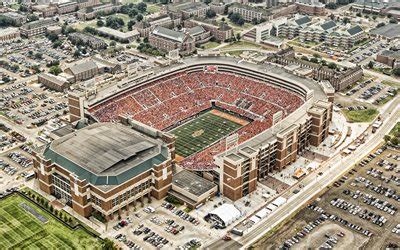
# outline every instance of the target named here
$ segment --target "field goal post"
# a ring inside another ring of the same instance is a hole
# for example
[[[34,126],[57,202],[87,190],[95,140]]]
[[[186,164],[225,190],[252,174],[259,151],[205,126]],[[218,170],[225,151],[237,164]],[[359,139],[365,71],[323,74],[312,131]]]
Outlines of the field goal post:
[[[239,139],[238,133],[235,133],[227,137],[226,138],[226,142],[225,147],[226,145],[225,151],[233,147],[237,148]]]

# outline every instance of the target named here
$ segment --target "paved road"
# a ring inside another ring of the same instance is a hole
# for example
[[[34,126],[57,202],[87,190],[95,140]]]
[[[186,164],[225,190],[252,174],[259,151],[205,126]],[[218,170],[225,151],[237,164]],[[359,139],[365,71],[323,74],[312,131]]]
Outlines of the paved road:
[[[400,98],[396,98],[387,110],[382,116],[385,119],[384,124],[364,145],[360,147],[352,154],[344,158],[339,155],[337,155],[327,161],[324,166],[327,171],[323,171],[325,175],[318,177],[314,177],[315,181],[306,187],[299,193],[289,198],[288,202],[280,208],[271,216],[264,221],[258,223],[258,227],[255,228],[250,232],[241,237],[238,241],[245,248],[249,247],[275,226],[287,218],[292,213],[305,204],[312,197],[332,183],[336,178],[350,169],[352,165],[363,158],[367,154],[381,143],[384,135],[387,134],[400,118],[400,111],[399,107],[400,103]]]

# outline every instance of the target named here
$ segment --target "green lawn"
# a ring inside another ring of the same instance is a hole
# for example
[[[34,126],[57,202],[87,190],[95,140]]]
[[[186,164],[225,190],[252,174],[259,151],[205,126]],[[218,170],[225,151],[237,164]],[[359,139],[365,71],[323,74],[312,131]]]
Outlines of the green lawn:
[[[382,81],[382,84],[394,87],[400,88],[400,83],[391,81]]]
[[[16,194],[1,200],[0,201],[0,249],[87,249],[101,249],[101,244],[99,240],[91,236],[81,229],[76,230],[72,230],[66,227],[51,216],[26,199]],[[22,208],[21,204],[25,204],[32,208],[35,212],[47,219],[47,222],[43,222],[37,218],[31,213]]]
[[[202,45],[202,47],[203,45],[205,49],[211,49],[216,47],[220,45],[219,43],[215,42],[208,42]]]
[[[263,48],[259,45],[248,41],[238,41],[240,42],[235,42],[227,45],[221,48],[223,50],[241,49],[246,49],[244,48],[251,49],[261,49]]]
[[[123,4],[130,3],[136,4],[142,2],[142,0],[122,0],[122,2]]]
[[[398,122],[390,132],[389,134],[393,136],[399,134],[400,134],[400,122]]]
[[[234,122],[213,114],[210,111],[204,114],[185,124],[174,129],[170,132],[176,136],[176,141],[175,145],[176,149],[176,153],[181,156],[186,157],[203,150],[209,146],[213,143],[218,141],[232,132],[242,127],[240,124]]]
[[[147,7],[147,12],[151,13],[151,14],[159,12],[161,8],[160,7],[159,5],[153,4],[148,4]]]
[[[351,111],[347,110],[343,110],[343,112],[349,122],[370,122],[377,116],[378,112],[376,109],[366,109],[364,110],[355,110]]]

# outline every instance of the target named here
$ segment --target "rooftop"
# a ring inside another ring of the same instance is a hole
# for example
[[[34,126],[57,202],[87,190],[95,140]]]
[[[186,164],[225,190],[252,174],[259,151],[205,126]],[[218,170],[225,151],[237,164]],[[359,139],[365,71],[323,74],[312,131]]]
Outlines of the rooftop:
[[[118,30],[113,29],[106,27],[101,27],[96,29],[99,31],[105,33],[118,38],[123,39],[129,39],[139,35],[139,33],[137,30],[133,30],[128,32],[122,32]]]
[[[93,185],[102,185],[107,186],[120,184],[132,178],[133,177],[149,170],[154,166],[164,162],[168,157],[168,150],[162,142],[144,135],[129,127],[118,123],[98,123],[86,127],[65,136],[52,142],[43,152],[43,156],[48,159],[64,168],[70,172],[76,174],[81,181],[85,179]]]
[[[216,187],[216,184],[199,176],[198,175],[186,170],[184,170],[174,175],[172,180],[172,184],[196,196],[200,196],[203,194]]]
[[[152,32],[155,36],[156,35],[172,40],[180,42],[183,42],[185,37],[185,34],[182,32],[175,31],[161,26],[157,26]]]
[[[400,50],[385,50],[381,52],[381,55],[397,59],[400,59]]]
[[[377,35],[379,35],[390,39],[398,37],[400,37],[400,24],[394,24],[390,23],[378,28],[376,28],[370,31],[370,34]]]
[[[96,63],[92,60],[89,60],[82,63],[79,63],[74,65],[69,68],[74,75],[76,75],[83,72],[93,69],[96,69],[98,67]]]
[[[10,28],[0,29],[0,36],[3,36],[16,33],[17,32],[19,32],[18,28],[8,27]]]

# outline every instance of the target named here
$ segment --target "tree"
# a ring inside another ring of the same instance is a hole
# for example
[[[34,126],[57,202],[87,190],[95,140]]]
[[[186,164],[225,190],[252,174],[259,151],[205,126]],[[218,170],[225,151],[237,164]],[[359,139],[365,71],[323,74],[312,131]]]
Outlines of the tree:
[[[134,17],[138,14],[138,10],[134,9],[131,9],[128,14],[129,16],[129,17],[133,18]]]
[[[310,62],[317,63],[320,61],[316,58],[314,57],[310,59]]]
[[[87,25],[84,29],[84,33],[85,32],[93,34],[97,34],[97,30],[95,28],[88,26]]]
[[[321,58],[320,54],[316,53],[314,53],[313,56],[315,58]]]
[[[127,25],[129,31],[131,31],[133,26],[134,24],[135,26],[135,21],[134,20],[130,20]]]
[[[63,42],[60,40],[55,40],[57,41],[53,42],[53,48],[57,48],[61,46]]]
[[[42,59],[43,58],[43,54],[38,52],[39,53],[37,53],[34,55],[35,59]]]
[[[104,26],[104,22],[102,20],[98,20],[96,24],[98,24],[96,25],[100,27]]]
[[[237,33],[236,36],[236,40],[239,41],[240,41],[241,37],[240,33]]]
[[[240,26],[242,26],[244,23],[245,22],[242,16],[238,13],[230,13],[228,16],[229,19],[234,23]]]
[[[61,73],[62,72],[61,68],[57,65],[52,66],[49,70],[49,73],[55,75],[57,75]]]
[[[147,8],[147,7],[146,3],[142,2],[141,2],[137,4],[137,9],[141,12],[146,12]]]
[[[302,55],[301,60],[308,61],[309,61],[308,58],[309,57],[303,56]]]
[[[103,249],[101,250],[116,250],[117,248],[116,246],[115,248],[114,242],[111,240],[107,238],[103,240],[101,248]]]
[[[399,143],[399,139],[396,137],[392,137],[391,140],[390,140],[393,145],[398,145]]]
[[[397,69],[393,69],[392,72],[395,76],[400,76],[400,68],[395,68]]]
[[[369,61],[368,66],[368,67],[372,69],[374,66],[374,62],[373,61]]]
[[[206,14],[207,18],[212,18],[216,16],[216,12],[214,10],[208,9],[210,10],[207,10]]]
[[[33,14],[28,14],[27,17],[27,21],[30,22],[34,21],[39,20],[39,17],[37,15]]]
[[[328,3],[327,5],[326,3],[326,8],[329,9],[336,9],[337,7],[335,3]]]
[[[397,24],[398,23],[396,19],[395,18],[391,18],[389,21],[389,23]]]
[[[125,23],[124,23],[123,19],[115,16],[109,16],[108,18],[107,16],[106,22],[106,26],[114,29],[118,29],[123,26],[124,26]]]
[[[115,47],[116,46],[116,42],[115,41],[111,41],[110,44],[110,46]]]
[[[4,16],[0,16],[0,27],[16,26],[15,25],[15,21],[8,17]]]
[[[29,11],[28,7],[24,5],[20,5],[19,10],[19,11],[24,12],[28,12]]]
[[[390,141],[391,137],[392,136],[386,135],[385,134],[384,139],[386,143]]]
[[[343,18],[343,23],[345,24],[350,23],[350,19],[348,17],[344,17],[346,18]]]
[[[377,28],[385,26],[385,23],[381,22],[382,23],[378,23],[376,27]]]
[[[333,69],[337,69],[337,65],[334,63],[332,62],[328,64],[328,68]]]
[[[356,15],[357,17],[361,17],[362,16],[360,12],[359,11]]]
[[[58,38],[58,35],[54,34],[55,33],[51,33],[47,35],[47,37],[51,42],[55,42]]]
[[[204,3],[208,5],[209,4],[213,1],[211,0],[204,0]]]
[[[223,22],[227,21],[226,20],[225,17],[222,17],[221,20]]]
[[[139,14],[136,16],[136,20],[139,22],[143,20],[143,15]]]

